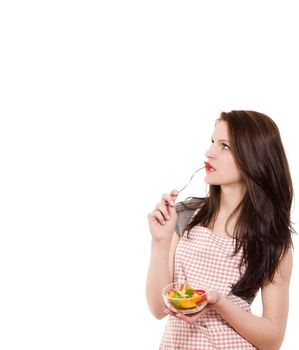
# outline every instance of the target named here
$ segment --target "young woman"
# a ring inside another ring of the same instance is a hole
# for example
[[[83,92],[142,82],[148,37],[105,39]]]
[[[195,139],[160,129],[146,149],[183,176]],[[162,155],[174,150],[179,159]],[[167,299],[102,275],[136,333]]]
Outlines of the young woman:
[[[159,319],[170,314],[159,349],[174,349],[187,350],[204,349],[235,350],[248,349],[271,350],[279,349],[284,337],[288,313],[289,285],[292,268],[292,229],[290,215],[293,196],[293,188],[288,163],[277,126],[268,116],[254,111],[233,111],[226,113],[222,112],[216,123],[211,145],[206,154],[209,164],[205,179],[210,188],[207,198],[193,198],[175,205],[177,190],[164,194],[152,213],[147,216],[152,237],[152,250],[147,282],[147,299],[149,307],[154,316]],[[165,307],[161,294],[163,288],[172,281],[194,281],[198,285],[207,285],[211,288],[207,297],[208,305],[204,310],[191,316],[175,313]],[[261,290],[263,310],[262,316],[253,315],[250,311],[250,305],[260,288]]]

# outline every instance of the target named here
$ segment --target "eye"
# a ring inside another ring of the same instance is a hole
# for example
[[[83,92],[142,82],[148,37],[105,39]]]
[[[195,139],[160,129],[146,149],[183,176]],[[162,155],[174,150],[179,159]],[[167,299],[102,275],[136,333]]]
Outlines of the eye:
[[[212,137],[211,139],[211,143],[214,143],[214,141]]]
[[[230,146],[224,143],[222,143],[223,149],[226,150],[230,150],[231,149]]]

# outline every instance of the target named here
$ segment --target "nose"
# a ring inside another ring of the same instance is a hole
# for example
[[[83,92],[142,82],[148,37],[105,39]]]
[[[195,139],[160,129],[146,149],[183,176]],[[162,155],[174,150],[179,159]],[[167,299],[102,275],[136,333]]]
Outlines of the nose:
[[[205,156],[209,159],[215,159],[216,157],[215,151],[213,147],[213,143],[207,151],[206,150]]]

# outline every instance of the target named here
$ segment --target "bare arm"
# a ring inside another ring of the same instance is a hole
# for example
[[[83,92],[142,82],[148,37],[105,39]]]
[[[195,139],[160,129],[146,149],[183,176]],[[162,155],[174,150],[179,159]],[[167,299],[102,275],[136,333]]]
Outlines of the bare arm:
[[[172,282],[173,276],[172,272],[174,251],[178,241],[178,236],[174,232],[177,216],[174,201],[178,195],[173,191],[169,194],[164,194],[161,201],[157,205],[154,211],[148,215],[149,224],[152,237],[151,255],[146,286],[146,295],[149,308],[152,313],[156,318],[160,319],[165,316],[164,308],[164,304],[162,296],[162,289],[168,284]]]
[[[174,232],[173,237],[171,242],[160,242],[152,241],[152,246],[150,262],[147,279],[147,288],[146,286],[147,301],[151,312],[156,318],[160,319],[166,316],[164,309],[165,307],[162,296],[162,289],[168,284],[172,283],[173,277],[173,262],[175,249],[178,241],[180,237]]]
[[[273,282],[262,288],[262,293],[263,315],[259,317],[245,311],[234,304],[228,301],[224,298],[221,299],[216,307],[217,312],[242,336],[261,350],[274,350],[279,349],[284,337],[287,320],[289,300],[289,285],[292,268],[292,255],[290,250],[288,255],[282,260]]]

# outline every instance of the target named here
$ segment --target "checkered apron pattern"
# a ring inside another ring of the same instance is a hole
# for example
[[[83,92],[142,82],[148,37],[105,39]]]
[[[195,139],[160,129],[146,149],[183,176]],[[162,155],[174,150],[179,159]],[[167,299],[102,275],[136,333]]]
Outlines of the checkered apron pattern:
[[[250,312],[250,303],[236,296],[231,293],[231,285],[236,283],[244,272],[244,266],[240,272],[239,265],[242,255],[242,250],[237,255],[233,255],[235,240],[217,235],[207,228],[197,225],[191,230],[188,239],[184,233],[178,244],[175,256],[174,281],[188,281],[195,286],[208,286],[226,295],[228,299],[237,304],[245,310]],[[160,346],[160,350],[241,350],[257,349],[242,337],[226,322],[215,311],[211,310],[198,320],[195,324],[191,325],[174,317],[169,316],[162,339]]]

